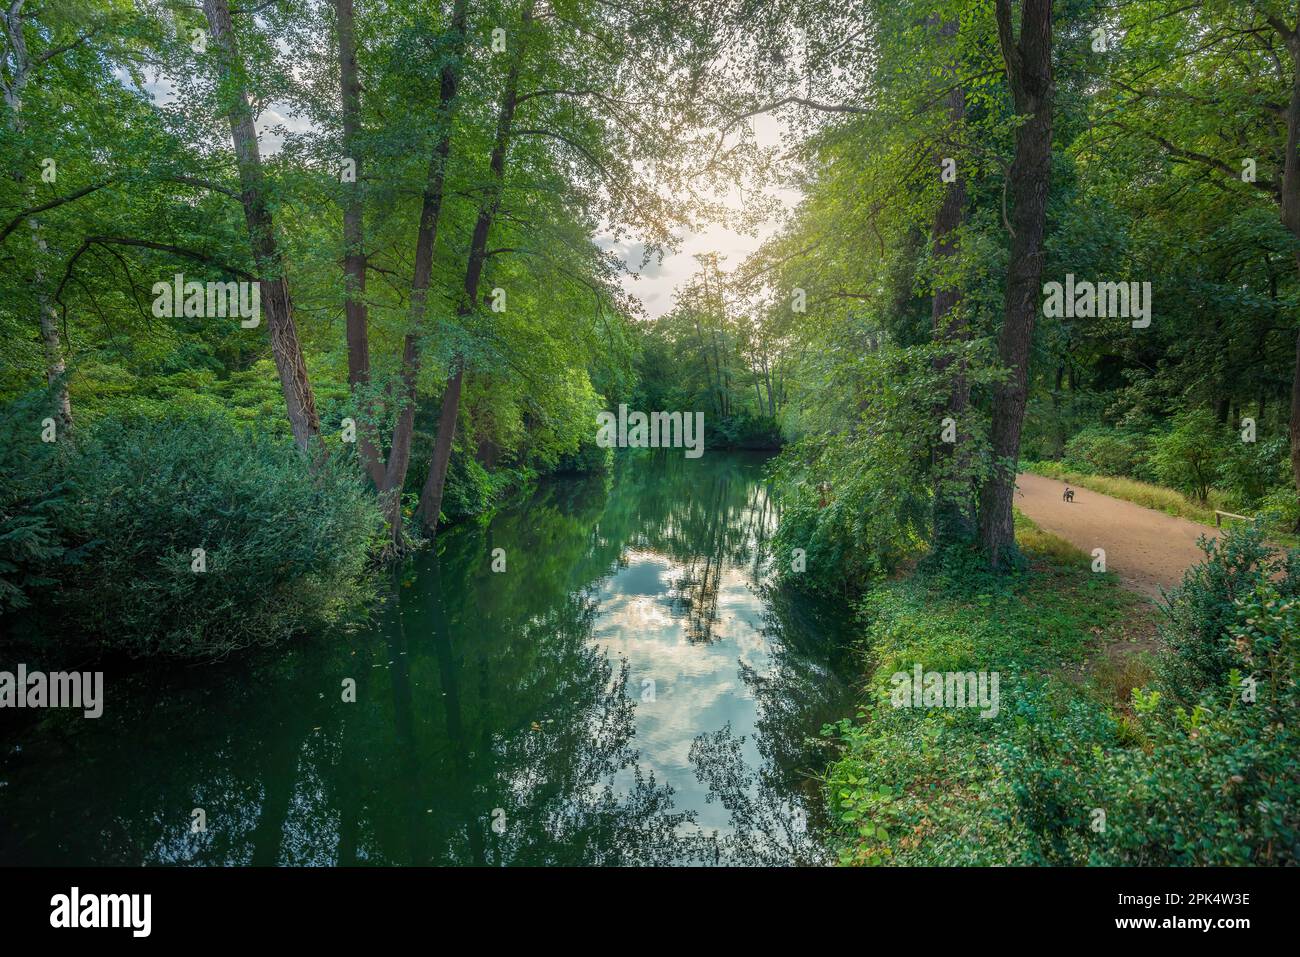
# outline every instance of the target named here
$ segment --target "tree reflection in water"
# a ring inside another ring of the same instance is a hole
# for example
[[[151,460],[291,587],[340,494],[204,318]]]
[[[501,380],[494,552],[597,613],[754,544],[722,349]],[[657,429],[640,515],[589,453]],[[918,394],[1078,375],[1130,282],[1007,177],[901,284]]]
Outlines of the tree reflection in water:
[[[390,600],[354,632],[293,641],[259,657],[202,667],[109,674],[110,706],[97,722],[77,722],[59,714],[18,729],[0,764],[0,863],[399,864],[515,865],[819,862],[819,804],[812,778],[827,763],[816,730],[845,707],[834,656],[839,625],[769,587],[761,549],[777,518],[756,457],[711,453],[696,461],[669,454],[624,459],[616,476],[548,483],[524,505],[441,534],[436,555],[421,552],[392,582]],[[342,703],[340,689],[344,678],[356,679],[357,702]],[[505,548],[508,572],[491,572],[492,549]],[[204,808],[208,830],[191,831],[192,809]],[[659,685],[655,700],[641,700],[647,675]]]

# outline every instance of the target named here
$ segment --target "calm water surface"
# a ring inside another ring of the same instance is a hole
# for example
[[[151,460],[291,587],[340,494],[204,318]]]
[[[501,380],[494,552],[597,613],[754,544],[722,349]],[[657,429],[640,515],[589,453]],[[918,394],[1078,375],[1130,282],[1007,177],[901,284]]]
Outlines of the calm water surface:
[[[847,624],[834,613],[771,590],[760,547],[776,526],[777,508],[762,477],[762,457],[715,453],[691,461],[674,452],[622,460],[612,476],[550,481],[521,506],[499,513],[489,524],[457,526],[440,536],[438,556],[422,552],[394,578],[389,596],[367,624],[349,633],[303,640],[231,663],[107,675],[105,716],[89,721],[61,712],[6,730],[0,752],[0,863],[389,864],[805,864],[821,862],[822,812],[814,780],[831,756],[817,736],[822,723],[852,713],[845,683]],[[343,679],[356,679],[357,702],[342,702]],[[492,572],[493,550],[504,549],[506,571]],[[206,832],[192,831],[197,807],[206,814]]]

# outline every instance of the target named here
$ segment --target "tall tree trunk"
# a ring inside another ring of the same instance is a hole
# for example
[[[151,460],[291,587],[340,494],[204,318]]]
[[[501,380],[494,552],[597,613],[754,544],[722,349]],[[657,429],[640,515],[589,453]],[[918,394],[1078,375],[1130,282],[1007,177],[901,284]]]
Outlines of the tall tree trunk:
[[[956,441],[936,446],[934,524],[935,546],[970,540],[974,534],[973,500],[967,439],[960,428],[968,409],[970,392],[964,358],[955,360],[951,354],[940,354],[934,361],[935,372],[950,379],[949,390],[940,413],[957,423]],[[942,275],[952,267],[956,255],[960,229],[965,219],[966,187],[962,168],[958,166],[955,179],[949,186],[935,215],[932,253],[935,271],[940,275],[932,296],[932,329],[936,340],[959,348],[969,337],[968,325],[958,309],[963,292],[952,276]],[[953,131],[945,140],[951,145],[959,135],[958,129],[965,119],[966,107],[964,89],[955,81],[947,99],[948,120]],[[948,20],[939,25],[939,35],[951,46],[958,29],[957,20]],[[960,65],[954,62],[949,69],[949,79],[956,80]],[[943,157],[936,157],[938,166],[941,170]]]
[[[400,551],[403,526],[400,503],[409,467],[416,409],[416,382],[420,364],[420,337],[423,329],[439,222],[445,191],[445,180],[453,132],[455,107],[466,42],[467,0],[455,0],[449,30],[451,37],[450,54],[444,62],[440,77],[437,138],[429,162],[418,230],[407,333],[404,338],[401,362],[399,398],[400,404],[387,463],[380,486],[394,551]]]
[[[1065,386],[1065,366],[1062,364],[1057,366],[1054,387],[1052,391],[1053,437],[1052,454],[1053,458],[1059,459],[1063,453],[1065,441],[1065,428],[1062,420],[1063,414],[1061,399]]]
[[[500,203],[503,189],[505,164],[518,98],[519,77],[536,0],[531,0],[523,14],[519,42],[506,80],[490,162],[491,182],[479,209],[472,237],[458,316],[463,321],[477,309],[479,286],[487,254],[487,242],[492,223]],[[461,358],[457,356],[442,397],[438,431],[428,474],[422,490],[416,518],[431,537],[436,531],[453,443],[464,372]]]
[[[227,0],[202,0],[213,41],[221,53],[223,79],[234,86],[228,116],[241,184],[241,200],[260,284],[273,356],[282,386],[288,416],[296,444],[305,451],[311,440],[319,435],[319,420],[305,362],[293,317],[283,260],[276,239],[272,217],[266,201],[266,185],[252,110],[244,81],[245,69],[240,59]]]
[[[1000,363],[1010,371],[1009,379],[994,386],[990,441],[994,467],[980,495],[980,541],[992,568],[999,568],[1016,553],[1012,510],[1021,434],[1028,390],[1028,369],[1033,330],[1040,303],[1044,229],[1050,182],[1054,84],[1052,64],[1052,0],[1022,0],[1020,35],[1017,41],[1012,23],[1010,0],[995,0],[999,40],[1017,113],[1028,118],[1017,130],[1014,159],[1009,175],[1012,201],[1010,258],[1006,288],[1004,321],[997,340]]]
[[[711,329],[711,339],[713,347],[714,361],[719,374],[719,403],[721,416],[725,418],[729,413],[727,402],[728,392],[724,384],[723,371],[723,365],[721,361],[718,344],[717,329]]]
[[[370,383],[370,363],[367,307],[365,301],[367,261],[364,244],[363,197],[361,190],[362,164],[357,142],[361,124],[361,107],[353,0],[334,0],[338,34],[338,52],[344,156],[353,162],[354,182],[344,185],[343,231],[346,333],[350,387],[354,393]],[[359,425],[357,436],[358,448],[364,468],[377,489],[383,489],[384,465],[377,445],[376,430],[368,413]]]
[[[463,368],[458,363],[446,384],[441,399],[437,433],[429,471],[423,489],[415,517],[431,535],[435,533],[441,512],[441,507],[458,414],[463,378]]]
[[[54,389],[57,411],[63,430],[69,428],[72,423],[72,417],[69,393],[66,378],[66,367],[62,352],[55,311],[52,305],[42,296],[39,301],[41,333],[45,352],[48,384]],[[38,273],[37,278],[38,285],[43,279]]]
[[[719,403],[719,397],[721,393],[721,387],[714,385],[714,379],[708,356],[708,347],[705,343],[697,312],[694,317],[694,325],[700,348],[700,353],[705,366],[706,376],[710,387],[712,402],[720,417],[722,413]]]
[[[1292,84],[1287,111],[1287,137],[1281,193],[1281,221],[1296,238],[1300,240],[1300,24],[1282,33],[1291,56]],[[1290,454],[1294,484],[1300,496],[1300,329],[1297,329],[1289,418]],[[1300,270],[1300,249],[1295,255],[1298,270]],[[1281,31],[1283,24],[1275,22],[1275,26]],[[1300,521],[1296,528],[1300,532]]]
[[[765,353],[763,359],[764,380],[767,396],[768,413],[770,417],[775,418],[776,414],[776,410],[769,363]]]
[[[56,411],[60,420],[59,438],[72,426],[70,397],[66,376],[66,367],[53,305],[45,285],[45,277],[40,264],[46,250],[39,219],[32,218],[31,222],[35,264],[31,284],[38,314],[38,321],[45,359],[47,381],[54,392]],[[22,98],[35,66],[26,46],[24,30],[22,3],[16,2],[0,8],[13,66],[10,81],[5,90],[5,100],[12,113],[12,127],[20,136],[25,130],[22,108]],[[25,180],[22,161],[16,158],[12,174],[14,181],[21,186]]]

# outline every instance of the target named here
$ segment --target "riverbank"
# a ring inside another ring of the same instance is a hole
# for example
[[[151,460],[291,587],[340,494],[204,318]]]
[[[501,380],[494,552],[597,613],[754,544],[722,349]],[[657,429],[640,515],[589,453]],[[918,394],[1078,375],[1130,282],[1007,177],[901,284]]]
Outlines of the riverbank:
[[[859,712],[828,729],[843,750],[826,778],[826,796],[838,821],[834,852],[847,865],[1168,864],[1274,863],[1288,853],[1272,838],[1294,825],[1294,786],[1285,784],[1284,753],[1264,708],[1233,707],[1241,682],[1220,665],[1204,668],[1200,681],[1185,680],[1190,666],[1219,644],[1220,624],[1204,625],[1213,611],[1235,621],[1232,595],[1246,600],[1262,582],[1261,575],[1225,562],[1171,596],[1169,620],[1160,623],[1152,605],[1121,588],[1113,575],[1092,573],[1088,556],[1020,518],[1016,532],[1030,563],[1028,573],[1000,581],[959,565],[936,568],[888,583],[863,599],[861,647],[868,680]],[[993,717],[937,700],[931,708],[895,707],[893,676],[919,664],[925,672],[998,673],[1001,701]],[[1295,709],[1294,686],[1275,703],[1274,715]],[[1158,659],[1157,624],[1162,638],[1175,646]],[[1291,611],[1258,611],[1259,622]]]

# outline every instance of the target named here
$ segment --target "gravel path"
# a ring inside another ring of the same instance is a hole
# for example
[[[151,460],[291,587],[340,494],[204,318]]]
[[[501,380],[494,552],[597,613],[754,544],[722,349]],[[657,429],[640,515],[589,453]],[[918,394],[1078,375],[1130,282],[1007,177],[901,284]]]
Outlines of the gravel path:
[[[1075,495],[1072,503],[1063,502],[1064,482],[1023,472],[1017,478],[1016,507],[1040,527],[1068,541],[1088,554],[1098,547],[1105,549],[1107,569],[1115,573],[1126,587],[1152,597],[1159,597],[1159,588],[1170,588],[1180,582],[1185,569],[1203,560],[1204,555],[1196,545],[1197,538],[1203,534],[1214,538],[1216,529],[1074,486]]]

